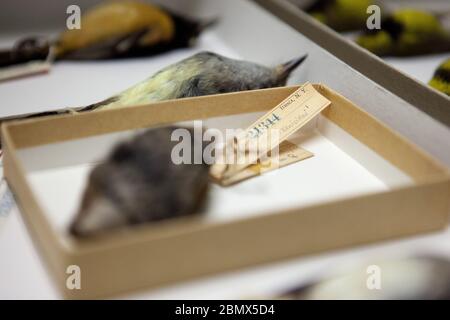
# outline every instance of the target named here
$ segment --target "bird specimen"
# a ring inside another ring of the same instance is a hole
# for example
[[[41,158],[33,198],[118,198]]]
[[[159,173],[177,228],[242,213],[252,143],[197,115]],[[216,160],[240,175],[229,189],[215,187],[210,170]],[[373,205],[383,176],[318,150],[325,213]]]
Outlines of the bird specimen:
[[[361,35],[357,37],[356,41],[359,45],[377,55],[382,56],[410,56],[444,52],[450,51],[450,33],[446,30],[438,17],[428,12],[412,9],[402,9],[393,12],[383,19],[381,25],[381,29],[367,30]]]
[[[419,300],[450,299],[450,261],[439,257],[420,257],[416,258],[402,259],[362,267],[351,272],[329,277],[321,281],[317,282],[291,290],[283,294],[282,298],[292,299],[319,300],[351,299],[376,300]]]
[[[278,65],[272,68],[246,61],[232,59],[210,52],[200,52],[188,58],[164,68],[149,78],[116,95],[94,104],[77,108],[68,108],[52,111],[43,112],[16,117],[13,119],[33,118],[38,117],[91,111],[145,104],[164,100],[232,92],[281,86],[285,85],[292,72],[306,59],[306,55]]]
[[[368,16],[366,12],[368,7],[374,3],[374,1],[368,0],[315,0],[312,4],[305,8],[305,11],[321,22],[329,26],[335,30],[341,32],[345,31],[358,30],[365,28],[366,22]]]
[[[433,78],[429,81],[429,85],[434,88],[450,96],[450,58],[449,58],[438,67],[433,76]]]
[[[163,100],[182,98],[240,91],[276,87],[285,85],[292,71],[305,60],[306,56],[300,57],[274,67],[270,68],[261,65],[246,61],[232,59],[210,52],[201,52],[161,70],[149,78],[137,84],[117,95],[111,97],[103,101],[80,109],[82,111],[107,109],[132,105],[140,105]]]
[[[340,32],[351,31],[362,31],[360,35],[356,37],[356,42],[362,47],[379,56],[411,56],[444,52],[450,51],[450,32],[444,25],[445,14],[434,14],[422,10],[405,8],[393,11],[388,9],[389,2],[382,3],[378,0],[316,0],[310,5],[303,9],[321,22]],[[368,6],[382,4],[382,14],[381,29],[368,29],[366,25],[367,21],[370,16],[367,12]]]
[[[215,20],[199,22],[183,17],[168,10],[150,4],[132,0],[124,1],[109,1],[101,4],[88,11],[81,20],[81,29],[67,30],[61,34],[55,45],[55,56],[60,59],[98,59],[150,55],[168,51],[173,49],[192,46],[199,35],[205,28],[212,24]]]
[[[44,59],[51,50],[54,60],[71,59],[104,59],[154,55],[174,49],[192,46],[197,38],[203,30],[215,22],[215,20],[205,21],[198,21],[182,16],[160,7],[139,1],[129,0],[120,1],[116,0],[104,2],[87,11],[81,18],[81,28],[67,30],[61,33],[53,43],[36,38],[28,38],[18,43],[14,49],[6,51],[0,53],[0,66],[11,65],[37,59]]]
[[[79,211],[70,227],[70,231],[74,236],[83,237],[95,235],[125,226],[189,215],[198,211],[206,197],[209,177],[209,167],[206,163],[196,164],[175,164],[172,160],[171,156],[173,148],[177,142],[170,141],[173,130],[180,129],[188,130],[191,138],[191,146],[190,150],[194,150],[194,145],[199,143],[204,146],[204,142],[193,133],[193,129],[172,127],[164,127],[148,130],[129,141],[124,142],[118,145],[107,158],[105,162],[98,165],[91,171],[87,187],[84,193]]]
[[[47,39],[35,37],[36,38],[27,38],[20,41],[16,44],[12,50],[4,50],[0,51],[0,67],[7,67],[13,65],[25,63],[35,60],[39,61],[43,61],[48,59],[50,50],[50,45]]]

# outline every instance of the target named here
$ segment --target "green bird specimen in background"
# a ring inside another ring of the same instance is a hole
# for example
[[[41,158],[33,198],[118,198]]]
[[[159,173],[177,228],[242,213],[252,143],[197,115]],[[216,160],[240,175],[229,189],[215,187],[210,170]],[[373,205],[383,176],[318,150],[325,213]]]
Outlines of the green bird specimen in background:
[[[430,80],[429,85],[434,88],[444,93],[449,96],[450,96],[450,58],[449,58],[438,67],[434,74],[433,78]]]
[[[315,18],[323,23],[340,32],[356,30],[360,30],[365,27],[368,16],[366,12],[368,7],[374,4],[374,1],[368,0],[316,0],[309,6],[303,9]]]
[[[232,59],[210,52],[201,52],[188,58],[164,68],[149,78],[135,85],[119,94],[100,102],[80,109],[80,111],[100,110],[133,105],[140,105],[163,100],[182,98],[257,89],[276,87],[285,85],[291,72],[305,60],[306,56],[301,57],[279,65],[273,68],[269,68],[252,62]]]
[[[414,9],[402,9],[394,12],[382,20],[381,29],[369,30],[366,31],[356,39],[357,43],[364,48],[379,56],[410,56],[437,53],[450,51],[450,34],[443,26],[438,17],[430,13]]]

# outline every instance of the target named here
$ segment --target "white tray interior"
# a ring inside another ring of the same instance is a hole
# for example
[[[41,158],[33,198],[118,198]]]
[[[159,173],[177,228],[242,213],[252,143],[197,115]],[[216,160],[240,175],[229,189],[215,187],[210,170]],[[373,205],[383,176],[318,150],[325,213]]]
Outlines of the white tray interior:
[[[389,189],[397,186],[413,183],[409,177],[324,117],[320,116],[309,125],[293,136],[289,140],[314,153],[313,157],[262,175],[229,187],[212,186],[208,199],[208,204],[203,215],[209,222],[217,222],[248,217],[252,215],[263,214],[290,208],[302,207]],[[113,145],[129,138],[139,131],[134,130],[103,135],[71,141],[23,149],[19,150],[19,157],[26,171],[28,180],[40,204],[55,227],[64,235],[68,225],[76,213],[90,170],[109,153]],[[260,114],[249,114],[207,119],[203,124],[209,128],[223,129],[228,128],[245,128]]]

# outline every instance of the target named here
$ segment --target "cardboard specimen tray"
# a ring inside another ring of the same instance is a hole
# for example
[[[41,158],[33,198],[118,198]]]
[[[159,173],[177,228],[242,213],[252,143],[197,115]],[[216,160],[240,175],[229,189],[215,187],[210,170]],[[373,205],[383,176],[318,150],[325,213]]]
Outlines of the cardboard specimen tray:
[[[28,226],[55,280],[66,298],[104,297],[131,290],[156,286],[191,278],[307,254],[441,229],[448,224],[450,204],[450,177],[446,169],[420,150],[341,95],[323,85],[314,85],[318,91],[331,101],[331,105],[290,140],[316,154],[311,158],[226,188],[215,185],[211,188],[207,209],[195,216],[142,225],[113,232],[92,239],[78,240],[67,233],[67,225],[75,213],[90,169],[107,154],[113,145],[143,129],[161,125],[203,119],[206,126],[221,129],[245,127],[263,112],[272,108],[296,90],[296,86],[175,100],[147,105],[68,116],[63,116],[7,122],[2,125],[5,175],[15,195]],[[67,267],[75,264],[81,268],[81,290],[70,290],[66,288]]]

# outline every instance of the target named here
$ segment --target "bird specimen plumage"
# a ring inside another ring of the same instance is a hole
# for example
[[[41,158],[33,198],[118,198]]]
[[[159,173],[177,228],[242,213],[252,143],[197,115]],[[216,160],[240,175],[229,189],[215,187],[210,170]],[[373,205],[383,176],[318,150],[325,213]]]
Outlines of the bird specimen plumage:
[[[435,53],[450,51],[450,34],[443,26],[438,17],[430,13],[413,9],[402,9],[393,12],[388,16],[382,20],[381,29],[367,30],[355,40],[359,45],[377,55],[382,56],[410,56]]]
[[[312,4],[306,7],[305,11],[312,15],[313,17],[337,31],[341,32],[355,30],[361,30],[366,26],[367,14],[366,12],[368,7],[373,4],[374,1],[368,0],[315,0]]]
[[[80,237],[93,235],[125,226],[189,215],[200,209],[207,193],[209,177],[209,167],[206,163],[198,164],[175,164],[172,160],[172,151],[177,142],[171,140],[172,132],[177,129],[188,130],[191,138],[191,146],[190,150],[194,150],[194,144],[204,145],[204,141],[199,141],[192,129],[173,127],[165,127],[148,130],[130,140],[117,145],[105,161],[98,165],[91,171],[79,211],[70,228],[72,234]]]
[[[274,87],[285,85],[291,72],[305,60],[306,56],[298,58],[272,68],[246,61],[232,59],[210,52],[201,52],[161,70],[149,78],[137,84],[117,95],[100,102],[81,109],[81,111],[106,109],[134,105],[139,105],[164,100],[198,96]]]
[[[67,30],[60,35],[55,45],[55,54],[57,59],[101,59],[151,55],[179,48],[192,46],[199,34],[214,21],[202,22],[193,20],[174,13],[166,9],[147,3],[132,0],[120,1],[115,0],[102,3],[88,11],[81,19],[81,29]]]

